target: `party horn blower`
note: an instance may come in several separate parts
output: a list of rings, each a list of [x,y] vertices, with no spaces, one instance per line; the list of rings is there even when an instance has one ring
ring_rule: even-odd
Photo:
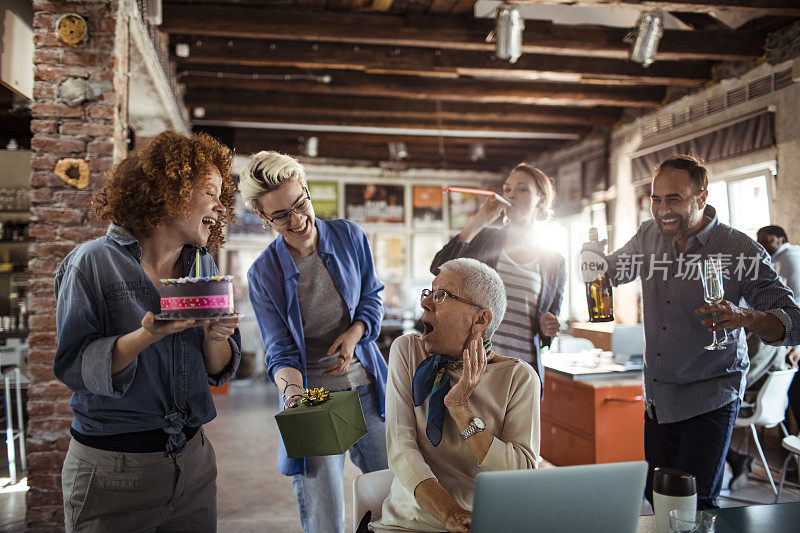
[[[510,202],[498,194],[494,192],[487,190],[470,188],[460,187],[456,187],[448,187],[444,189],[443,193],[450,192],[458,193],[475,194],[477,195],[494,197],[498,201],[507,206],[513,206]]]

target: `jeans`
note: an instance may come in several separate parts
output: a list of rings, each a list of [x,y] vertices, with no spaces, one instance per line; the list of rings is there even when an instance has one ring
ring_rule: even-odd
[[[345,533],[344,512],[343,471],[345,458],[342,454],[336,455],[310,457],[306,459],[306,475],[296,474],[292,479],[292,486],[298,503],[302,527],[305,533]],[[368,433],[349,449],[350,459],[364,473],[388,468],[385,435],[385,426],[377,409],[377,395],[374,383],[354,388],[358,391]]]
[[[659,424],[657,420],[657,411],[653,408],[654,419],[645,413],[644,441],[645,447],[645,458],[648,463],[648,471],[644,496],[653,504],[653,472],[656,467],[670,468],[693,474],[696,478],[698,509],[719,509],[716,500],[721,489],[728,446],[741,401],[737,399],[722,407],[679,422]]]

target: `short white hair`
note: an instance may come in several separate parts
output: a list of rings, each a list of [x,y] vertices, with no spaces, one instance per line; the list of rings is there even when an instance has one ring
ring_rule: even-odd
[[[490,339],[499,326],[503,319],[507,305],[506,291],[503,281],[495,270],[484,263],[472,258],[456,258],[443,263],[439,268],[440,273],[448,271],[454,272],[462,277],[464,293],[463,297],[490,310],[492,314],[492,321],[483,334],[484,339]]]
[[[258,201],[263,194],[271,192],[277,189],[284,183],[289,181],[300,180],[305,184],[305,173],[302,164],[293,157],[273,151],[261,151],[251,156],[248,165],[241,174],[240,178],[239,189],[246,204],[256,211],[260,210]]]

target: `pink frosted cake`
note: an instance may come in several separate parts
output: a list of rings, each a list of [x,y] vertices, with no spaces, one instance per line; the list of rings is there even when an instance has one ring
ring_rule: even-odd
[[[235,314],[234,301],[234,292],[232,282],[232,276],[213,276],[211,277],[189,277],[174,279],[162,279],[161,297],[160,301],[161,311],[157,318],[166,319],[191,318],[213,318]]]

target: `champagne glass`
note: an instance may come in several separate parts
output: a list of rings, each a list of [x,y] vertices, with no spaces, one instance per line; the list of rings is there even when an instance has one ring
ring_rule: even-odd
[[[703,285],[704,299],[709,304],[720,302],[724,297],[724,291],[721,261],[719,257],[708,257],[703,262],[701,276],[701,280]],[[727,332],[723,330],[724,338],[718,341],[717,336],[717,331],[713,330],[713,343],[705,347],[706,350],[719,350],[724,349],[729,342]]]

